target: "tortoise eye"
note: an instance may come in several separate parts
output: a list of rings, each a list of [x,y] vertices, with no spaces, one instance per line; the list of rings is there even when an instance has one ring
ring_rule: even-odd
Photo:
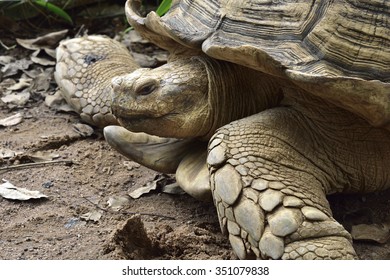
[[[151,93],[155,90],[156,86],[154,83],[148,83],[150,84],[146,84],[138,88],[137,87],[136,94],[139,95],[147,95]]]

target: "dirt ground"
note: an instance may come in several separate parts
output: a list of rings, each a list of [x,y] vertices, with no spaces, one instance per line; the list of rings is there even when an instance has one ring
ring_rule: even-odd
[[[96,128],[92,135],[84,136],[75,130],[74,125],[81,122],[77,115],[56,110],[45,105],[44,99],[55,92],[55,85],[52,79],[47,92],[32,96],[26,104],[11,108],[0,101],[0,120],[20,112],[24,117],[22,122],[16,125],[4,127],[0,125],[0,149],[13,151],[14,155],[0,157],[0,178],[8,181],[17,187],[39,191],[48,197],[23,201],[0,198],[0,259],[235,259],[227,239],[220,232],[216,211],[212,203],[200,202],[185,194],[171,194],[163,193],[160,185],[171,181],[159,174],[129,161],[115,151],[105,142],[100,130]],[[364,195],[340,195],[329,197],[336,218],[350,230],[353,224],[371,223],[382,224],[390,219],[390,191],[380,193]],[[390,259],[390,242],[378,243],[362,241],[355,241],[355,247],[360,259]],[[137,199],[129,198],[130,191],[149,184],[158,184],[158,189]],[[53,157],[41,164],[33,163],[37,151]],[[125,201],[119,210],[114,207],[113,201]],[[16,52],[2,50],[1,55],[12,55]]]

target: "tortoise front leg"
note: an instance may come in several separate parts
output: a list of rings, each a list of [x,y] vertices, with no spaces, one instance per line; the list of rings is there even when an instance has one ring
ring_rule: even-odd
[[[351,259],[356,258],[350,235],[333,217],[325,193],[334,190],[332,179],[333,173],[328,170],[333,169],[333,162],[322,153],[318,153],[311,134],[306,131],[306,127],[292,110],[283,108],[268,110],[254,116],[234,122],[219,129],[209,144],[209,152],[207,160],[209,166],[211,186],[214,201],[216,205],[222,231],[228,234],[232,247],[239,258],[304,259]]]

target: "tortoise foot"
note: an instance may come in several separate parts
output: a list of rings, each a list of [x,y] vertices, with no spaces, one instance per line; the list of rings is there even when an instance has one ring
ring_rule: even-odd
[[[234,251],[240,259],[351,259],[356,258],[350,235],[332,216],[329,204],[326,198],[326,176],[315,166],[311,166],[304,153],[300,153],[299,148],[288,145],[277,131],[270,131],[274,126],[261,124],[265,120],[261,116],[247,118],[230,124],[221,128],[210,141],[207,161],[210,173],[210,183],[214,202],[216,206],[222,231],[228,235]]]

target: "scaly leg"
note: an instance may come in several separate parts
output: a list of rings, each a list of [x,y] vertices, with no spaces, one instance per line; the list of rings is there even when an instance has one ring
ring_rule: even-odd
[[[340,118],[331,125],[326,119],[322,124],[291,108],[282,107],[268,110],[247,118],[233,122],[219,129],[209,143],[209,152],[207,160],[209,166],[211,187],[222,230],[228,234],[232,247],[239,258],[304,259],[352,259],[357,257],[349,234],[332,216],[326,195],[333,192],[350,191],[377,190],[389,186],[390,178],[386,166],[390,165],[389,133],[383,130],[375,129],[356,117],[351,117],[358,128],[342,127],[346,117],[351,113],[340,113]],[[339,127],[334,127],[338,123]]]

